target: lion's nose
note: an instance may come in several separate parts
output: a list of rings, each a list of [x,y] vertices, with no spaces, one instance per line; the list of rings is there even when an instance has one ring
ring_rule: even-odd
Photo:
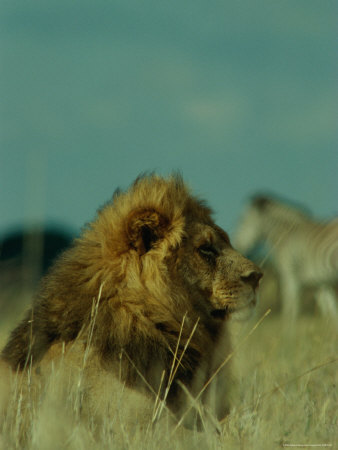
[[[257,269],[252,269],[254,270],[249,270],[243,273],[241,276],[242,281],[251,285],[253,289],[256,289],[259,283],[259,280],[262,278],[263,274],[263,273]]]

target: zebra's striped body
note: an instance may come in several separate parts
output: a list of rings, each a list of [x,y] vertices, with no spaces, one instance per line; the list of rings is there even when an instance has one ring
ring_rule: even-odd
[[[246,253],[262,241],[267,243],[279,274],[281,290],[283,312],[289,317],[295,317],[298,313],[302,289],[305,287],[310,288],[314,291],[317,302],[323,314],[337,317],[337,305],[335,289],[338,285],[338,219],[325,223],[315,221],[308,215],[293,207],[289,206],[267,197],[255,197],[243,217],[234,240],[234,244],[241,252]]]

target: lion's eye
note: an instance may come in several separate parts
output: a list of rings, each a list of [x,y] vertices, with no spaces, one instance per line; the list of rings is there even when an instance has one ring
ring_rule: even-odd
[[[205,244],[198,247],[198,251],[201,256],[209,261],[213,261],[217,258],[218,254],[217,250],[211,245],[209,244]]]

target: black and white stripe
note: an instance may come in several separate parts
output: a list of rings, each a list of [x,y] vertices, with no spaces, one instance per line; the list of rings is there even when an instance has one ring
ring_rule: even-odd
[[[288,317],[294,317],[298,314],[301,292],[304,287],[312,289],[322,313],[337,318],[337,308],[336,289],[338,285],[338,218],[326,223],[314,220],[311,216],[298,208],[287,205],[270,197],[258,196],[253,199],[244,214],[237,230],[234,240],[235,247],[244,254],[249,252],[260,243],[265,242],[268,246],[280,277],[280,282],[283,311]]]

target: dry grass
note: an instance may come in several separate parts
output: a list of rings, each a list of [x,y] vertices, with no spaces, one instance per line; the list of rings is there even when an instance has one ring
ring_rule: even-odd
[[[30,382],[30,371],[25,376],[26,389],[23,397],[19,381],[17,383],[1,420],[0,449],[100,449],[111,448],[136,449],[191,449],[246,448],[268,449],[281,447],[285,444],[332,444],[333,449],[337,444],[337,394],[336,385],[337,361],[331,362],[336,358],[337,334],[333,324],[326,320],[311,315],[298,319],[297,328],[290,330],[276,314],[267,317],[256,327],[258,319],[245,324],[233,324],[235,350],[233,358],[235,385],[233,395],[234,406],[230,415],[217,429],[207,421],[205,432],[198,432],[174,426],[168,414],[162,414],[161,420],[154,425],[152,419],[161,409],[155,398],[150,400],[125,388],[112,389],[112,378],[103,373],[99,381],[105,402],[101,421],[95,420],[94,408],[102,409],[102,404],[92,405],[90,412],[86,414],[86,399],[82,389],[83,368],[74,368],[61,359],[60,365],[52,365],[47,382],[43,387]],[[14,317],[0,325],[1,345]],[[3,380],[0,396],[4,397],[8,390],[8,380]],[[27,431],[25,436],[20,435],[23,428]]]

